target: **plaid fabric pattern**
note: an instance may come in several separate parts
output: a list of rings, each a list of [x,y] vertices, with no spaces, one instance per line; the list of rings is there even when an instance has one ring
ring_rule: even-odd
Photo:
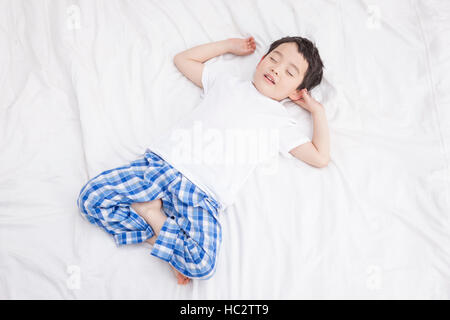
[[[127,165],[113,169],[104,171],[90,180],[81,190],[77,202],[79,208],[82,214],[89,222],[102,228],[107,232],[112,235],[117,245],[140,243],[156,235],[150,225],[130,207],[133,202],[143,202],[161,199],[164,213],[169,217],[163,225],[150,254],[169,263],[182,274],[191,278],[209,279],[215,272],[216,260],[222,239],[221,225],[218,220],[220,205],[217,201],[209,196],[158,155],[147,149],[143,156]]]

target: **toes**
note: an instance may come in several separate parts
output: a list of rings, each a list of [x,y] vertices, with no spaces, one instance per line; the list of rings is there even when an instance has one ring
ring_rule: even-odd
[[[191,279],[188,277],[187,277],[181,273],[173,267],[171,266],[173,269],[177,278],[178,282],[178,284],[188,284]]]
[[[182,284],[183,285],[188,284],[190,280],[189,278],[184,276],[180,274],[177,278],[178,278],[178,284]]]
[[[190,278],[185,276],[178,271],[172,266],[170,265],[174,272],[177,278],[177,279],[178,284],[180,284],[184,285],[189,283],[190,282]]]
[[[183,285],[188,284],[190,282],[190,278],[183,276],[181,277],[183,277],[182,282]]]

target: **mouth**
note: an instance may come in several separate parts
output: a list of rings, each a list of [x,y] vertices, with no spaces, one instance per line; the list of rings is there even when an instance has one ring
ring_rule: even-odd
[[[274,85],[275,83],[274,79],[268,74],[264,74],[264,78],[269,82]]]

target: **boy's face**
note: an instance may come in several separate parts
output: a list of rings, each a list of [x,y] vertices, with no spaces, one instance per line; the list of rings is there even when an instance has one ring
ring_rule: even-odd
[[[275,100],[280,101],[288,97],[293,100],[300,99],[300,93],[296,89],[301,83],[308,67],[308,64],[301,53],[298,52],[297,44],[292,42],[283,43],[266,55],[258,64],[254,73],[252,83],[260,93]],[[274,84],[265,77],[266,73],[273,78]]]

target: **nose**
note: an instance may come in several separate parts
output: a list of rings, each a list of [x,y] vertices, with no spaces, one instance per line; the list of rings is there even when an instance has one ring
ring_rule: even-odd
[[[276,68],[274,67],[272,67],[272,72],[278,76],[278,72]]]

